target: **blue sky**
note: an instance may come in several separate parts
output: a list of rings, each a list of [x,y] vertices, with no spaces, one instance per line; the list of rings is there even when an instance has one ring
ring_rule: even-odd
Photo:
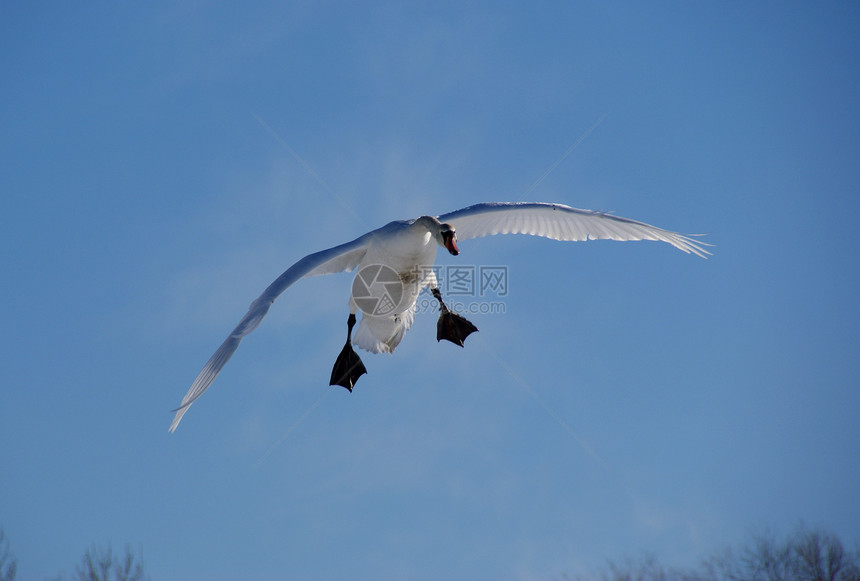
[[[831,529],[850,544],[860,540],[860,374],[856,221],[860,180],[860,9],[854,3],[376,3],[373,7],[337,2],[239,4],[202,1],[5,7],[0,29],[0,219],[3,327],[0,371],[0,519],[25,581],[68,571],[91,543],[140,548],[153,579],[553,579],[648,551],[667,564],[687,565],[762,526],[788,530],[800,521]],[[206,360],[263,288],[295,260],[396,219],[443,213],[477,201],[554,201],[617,214],[686,233],[707,233],[716,255],[704,261],[659,243],[564,243],[514,236],[464,241],[458,258],[440,255],[440,264],[506,265],[510,287],[503,313],[469,316],[481,331],[463,349],[435,342],[435,313],[420,316],[394,356],[364,355],[369,372],[351,393],[325,385],[343,339],[350,274],[305,280],[288,290],[172,436],[167,433],[171,413]],[[534,183],[583,135],[580,144],[532,190]]]

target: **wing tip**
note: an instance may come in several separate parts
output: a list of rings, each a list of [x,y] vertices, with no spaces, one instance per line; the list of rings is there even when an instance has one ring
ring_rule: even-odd
[[[172,421],[170,426],[167,433],[174,433],[178,426],[187,408],[180,408]]]
[[[679,234],[680,240],[679,239],[680,244],[675,244],[676,247],[688,254],[694,254],[699,257],[707,260],[709,256],[713,256],[712,252],[708,251],[705,247],[709,247],[713,248],[716,245],[699,240],[695,240],[694,237],[700,237],[708,234]]]

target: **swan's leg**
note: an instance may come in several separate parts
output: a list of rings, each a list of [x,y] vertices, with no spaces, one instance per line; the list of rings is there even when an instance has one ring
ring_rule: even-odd
[[[330,385],[339,385],[346,388],[351,392],[355,384],[360,376],[367,373],[366,369],[358,355],[351,346],[351,332],[356,323],[356,317],[354,313],[350,313],[348,320],[348,330],[346,342],[342,350],[338,356],[332,370]]]
[[[433,296],[439,301],[441,314],[437,322],[437,341],[444,339],[463,347],[465,339],[472,333],[479,330],[472,323],[463,317],[449,310],[447,306],[442,299],[441,293],[438,288],[433,287],[432,292]]]

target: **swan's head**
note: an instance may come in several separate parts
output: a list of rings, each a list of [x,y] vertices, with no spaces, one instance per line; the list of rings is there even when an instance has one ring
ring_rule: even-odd
[[[428,231],[439,245],[445,247],[449,253],[456,256],[460,253],[456,243],[456,233],[453,226],[447,223],[441,223],[437,218],[430,216],[423,216],[415,220],[414,225],[422,229],[421,232]]]
[[[459,251],[456,242],[456,233],[454,228],[450,225],[446,223],[442,223],[440,227],[441,244],[447,249],[451,255],[458,255]]]

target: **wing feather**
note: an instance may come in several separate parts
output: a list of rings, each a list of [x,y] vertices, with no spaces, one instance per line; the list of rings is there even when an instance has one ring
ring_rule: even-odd
[[[482,203],[439,216],[440,222],[451,224],[456,230],[457,238],[462,240],[497,234],[527,234],[565,241],[582,241],[600,239],[608,239],[621,241],[650,240],[667,242],[685,253],[691,253],[704,258],[711,254],[704,247],[710,245],[694,239],[690,236],[666,230],[637,221],[612,215],[607,213],[573,208],[562,204],[540,203]]]
[[[368,234],[348,243],[306,256],[294,264],[269,285],[257,299],[252,302],[247,313],[205,365],[191,386],[177,409],[169,430],[171,432],[175,431],[189,406],[208,389],[220,371],[235,352],[244,337],[256,329],[277,297],[298,280],[304,277],[335,273],[354,269],[361,261],[367,250]]]

